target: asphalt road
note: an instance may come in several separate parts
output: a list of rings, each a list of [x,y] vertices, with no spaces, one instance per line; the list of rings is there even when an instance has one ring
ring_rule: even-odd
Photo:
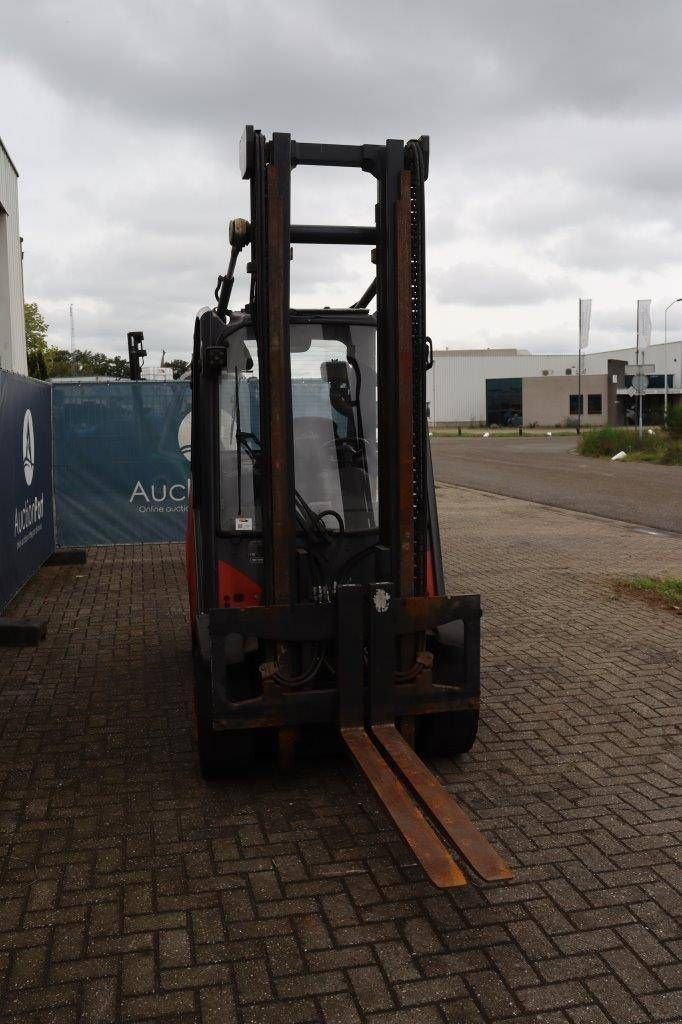
[[[439,481],[597,515],[663,530],[682,533],[682,470],[677,467],[635,462],[614,463],[609,460],[581,457],[575,454],[576,437],[536,438],[476,438],[431,438],[435,478]]]

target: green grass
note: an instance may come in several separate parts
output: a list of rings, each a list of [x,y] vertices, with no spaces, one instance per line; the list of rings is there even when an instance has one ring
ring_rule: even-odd
[[[673,577],[659,578],[644,576],[637,576],[632,578],[616,580],[615,587],[617,592],[639,597],[651,603],[663,606],[682,615],[682,579]]]
[[[625,450],[628,460],[645,461],[667,465],[682,465],[682,439],[669,434],[657,428],[652,435],[645,430],[641,438],[637,429],[606,427],[592,430],[581,435],[578,444],[578,452],[583,456],[609,458],[621,451]]]

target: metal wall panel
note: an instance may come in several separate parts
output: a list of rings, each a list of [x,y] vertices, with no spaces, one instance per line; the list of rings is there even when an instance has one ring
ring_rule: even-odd
[[[0,368],[23,374],[27,374],[24,316],[24,297],[18,203],[18,175],[0,139],[0,218],[2,222],[0,226]]]

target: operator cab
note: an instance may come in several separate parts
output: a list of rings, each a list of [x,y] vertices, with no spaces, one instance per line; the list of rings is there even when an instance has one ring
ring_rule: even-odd
[[[376,374],[376,321],[366,310],[328,313],[313,311],[292,314],[290,319],[291,383],[295,498],[298,532],[318,536],[376,531],[378,518],[377,387]],[[254,326],[250,318],[238,313],[233,319],[234,332],[229,335],[226,365],[219,375],[219,531],[224,534],[258,534],[262,528],[262,488],[260,424],[260,371]]]

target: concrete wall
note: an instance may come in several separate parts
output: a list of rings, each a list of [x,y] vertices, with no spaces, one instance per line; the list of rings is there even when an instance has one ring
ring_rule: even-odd
[[[577,415],[570,413],[570,396],[578,393],[578,376],[568,376],[524,377],[522,383],[523,421],[524,427],[535,423],[539,426],[563,426],[576,421]],[[581,389],[583,397],[583,413],[581,419],[586,426],[600,426],[608,423],[608,378],[606,374],[583,374],[581,380]],[[588,395],[601,395],[601,414],[591,414],[588,411]]]
[[[27,370],[24,315],[24,293],[18,206],[18,173],[0,139],[0,368],[26,374]]]

